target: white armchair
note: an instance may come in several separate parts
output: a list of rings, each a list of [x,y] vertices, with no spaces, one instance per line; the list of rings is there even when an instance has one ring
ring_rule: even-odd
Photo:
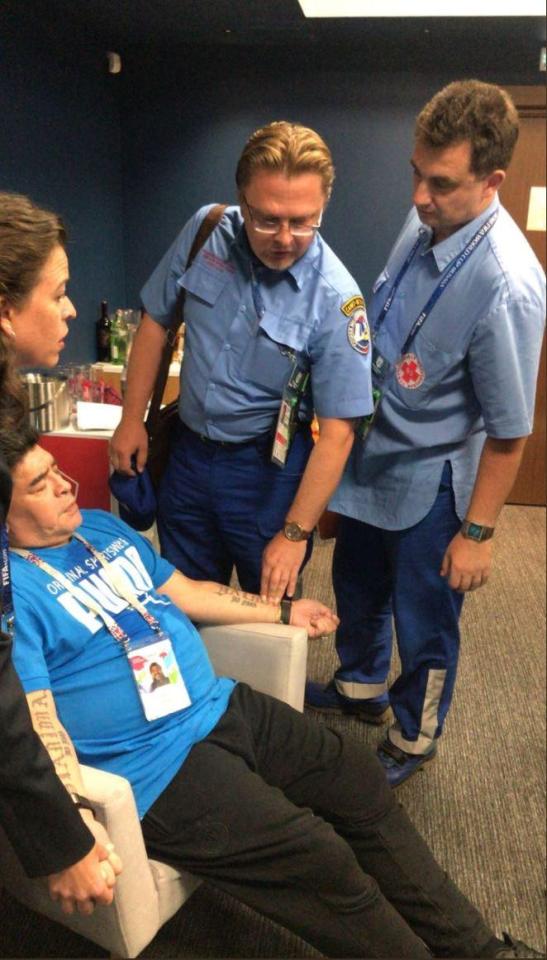
[[[117,882],[114,902],[110,907],[98,906],[91,918],[79,915],[65,916],[58,905],[49,899],[45,880],[28,880],[4,833],[0,830],[0,874],[8,890],[24,904],[67,926],[110,952],[114,957],[135,958],[152,939],[162,925],[178,910],[201,882],[188,872],[177,870],[163,863],[148,859],[130,785],[124,778],[82,766],[86,795],[93,801],[99,820],[103,823],[123,861],[124,869]],[[302,710],[306,675],[307,637],[305,629],[278,625],[255,624],[216,627],[206,626],[200,631],[218,674],[235,677]]]

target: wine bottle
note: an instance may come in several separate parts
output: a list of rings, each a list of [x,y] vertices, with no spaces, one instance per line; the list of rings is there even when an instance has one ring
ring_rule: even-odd
[[[97,357],[99,362],[108,362],[110,359],[110,319],[108,313],[108,305],[106,300],[102,300],[100,307],[100,315],[96,324],[97,350]]]

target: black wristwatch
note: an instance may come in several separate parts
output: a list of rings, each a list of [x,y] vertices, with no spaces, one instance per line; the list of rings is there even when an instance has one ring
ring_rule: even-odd
[[[461,529],[461,533],[464,538],[470,539],[476,542],[482,542],[492,538],[493,537],[495,528],[486,526],[464,519]]]
[[[290,625],[291,614],[292,600],[288,599],[282,599],[280,602],[280,618],[279,623],[286,625]]]
[[[298,542],[308,540],[311,535],[311,531],[306,531],[300,524],[295,521],[288,521],[284,524],[283,531],[284,536],[291,542]]]
[[[69,794],[75,805],[79,809],[86,809],[90,810],[95,817],[96,812],[94,807],[89,799],[86,798],[86,797],[75,792],[71,792]]]

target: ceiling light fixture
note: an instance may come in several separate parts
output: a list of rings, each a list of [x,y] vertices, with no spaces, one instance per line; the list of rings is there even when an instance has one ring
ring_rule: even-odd
[[[544,0],[505,0],[500,4],[499,0],[462,0],[456,5],[446,0],[413,0],[411,5],[405,0],[298,0],[305,16],[310,18],[375,17],[397,17],[401,18],[418,17],[477,17],[534,16],[543,17],[545,12]]]

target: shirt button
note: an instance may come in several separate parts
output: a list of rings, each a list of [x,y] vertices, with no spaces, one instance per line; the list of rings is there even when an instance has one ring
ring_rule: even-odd
[[[229,351],[231,348],[231,344],[227,343],[225,343],[224,346],[224,350]]]
[[[245,305],[243,305],[240,307],[240,311],[243,313],[246,313],[247,311],[247,309]]]

